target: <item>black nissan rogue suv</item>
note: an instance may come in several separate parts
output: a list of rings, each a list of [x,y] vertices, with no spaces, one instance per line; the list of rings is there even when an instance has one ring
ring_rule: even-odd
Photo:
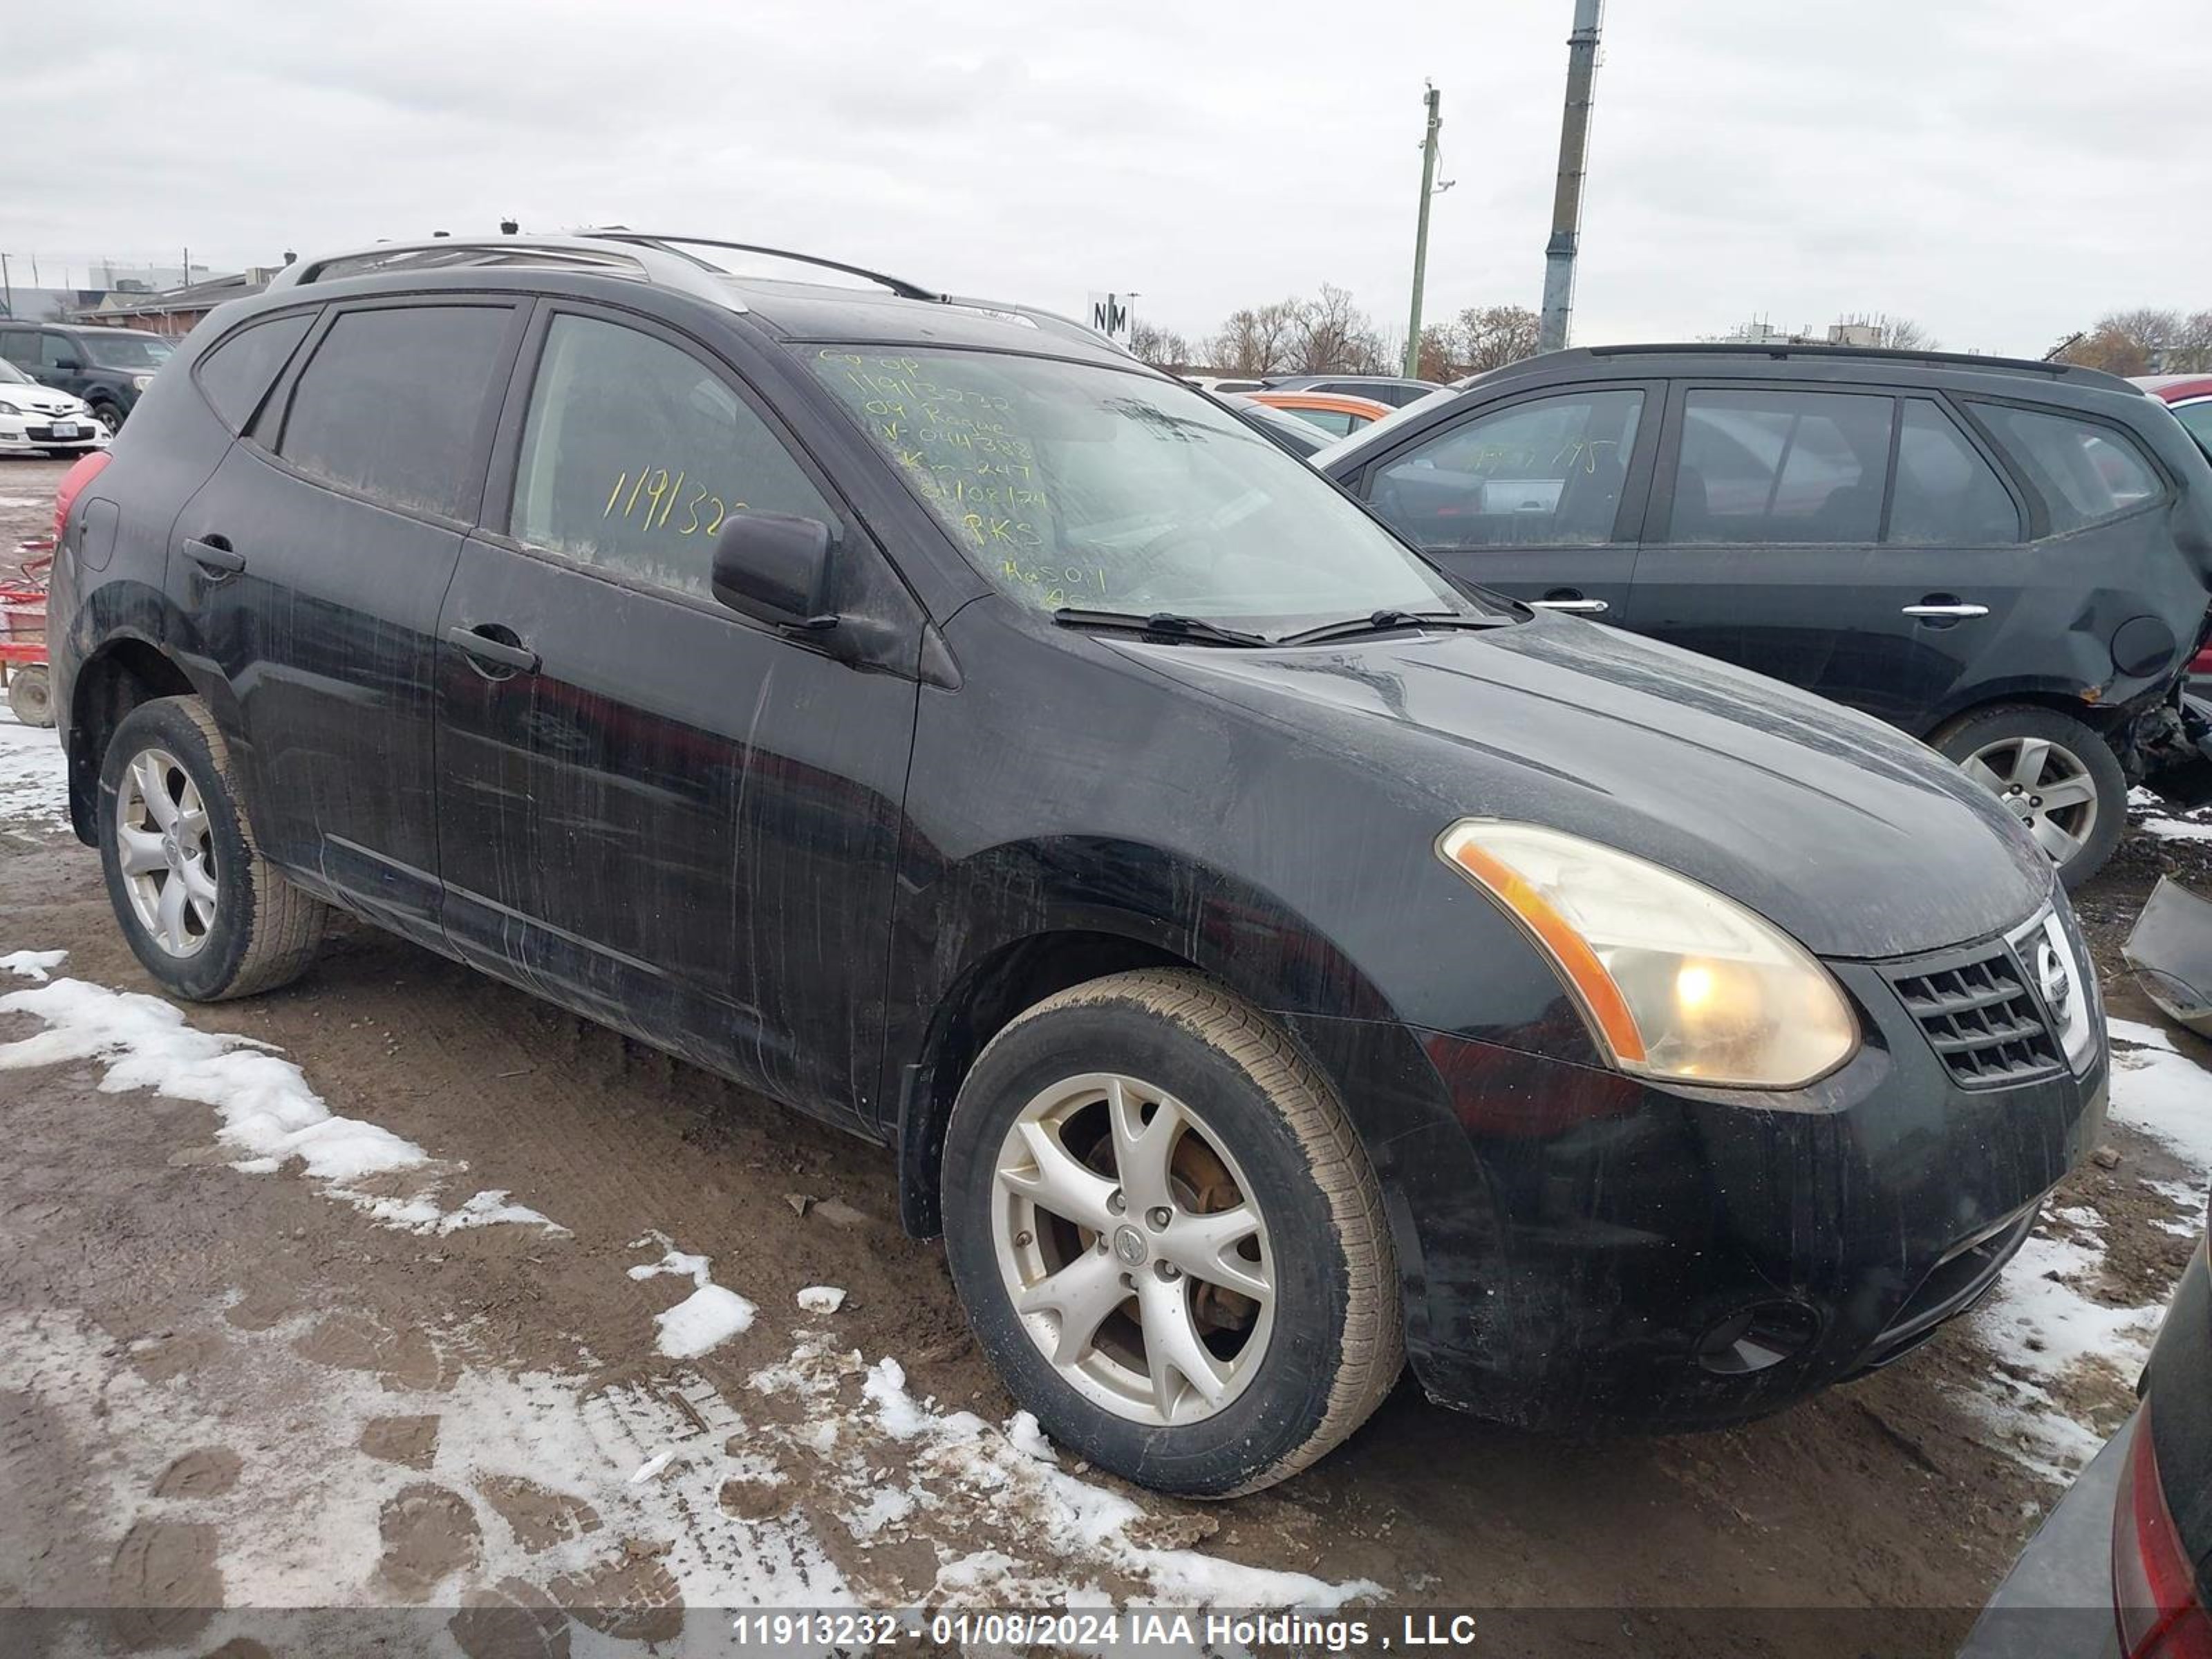
[[[1725,665],[1455,586],[1332,485],[1206,398],[1056,317],[883,280],[871,289],[733,276],[711,262],[729,243],[603,234],[387,246],[302,264],[203,323],[68,508],[51,610],[72,810],[138,960],[172,994],[207,1000],[271,988],[304,972],[334,906],[895,1148],[903,1218],[945,1246],[973,1327],[1017,1399],[1079,1455],[1165,1490],[1224,1496],[1280,1480],[1351,1433],[1409,1363],[1433,1397],[1526,1425],[1720,1425],[1896,1358],[1985,1291],[2103,1119],[2107,1060],[2090,963],[2047,858],[1995,799],[1890,726]]]
[[[2124,830],[2128,781],[2168,760],[2195,761],[2201,720],[2178,701],[2187,664],[2205,633],[2212,573],[2212,465],[2163,404],[2125,381],[2089,368],[1986,357],[1799,346],[1628,346],[1553,353],[1459,382],[1313,458],[1449,573],[1534,605],[1591,617],[1784,680],[1876,715],[1932,744],[2003,798],[2075,884],[2105,863]]]

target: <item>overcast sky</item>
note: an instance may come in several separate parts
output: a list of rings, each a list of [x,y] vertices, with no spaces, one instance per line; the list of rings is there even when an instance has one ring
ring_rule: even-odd
[[[1427,314],[1540,298],[1571,0],[1420,3],[1112,0],[963,6],[841,0],[538,0],[104,2],[94,22],[65,7],[13,6],[5,33],[9,161],[0,169],[0,242],[19,281],[100,256],[237,266],[387,236],[491,229],[504,213],[542,231],[602,222],[805,247],[957,291],[1079,311],[1090,289],[1137,289],[1141,315],[1197,335],[1233,307],[1340,283],[1391,332],[1404,330],[1425,76],[1443,88],[1443,178],[1433,218]],[[1606,16],[1574,336],[1578,342],[1698,337],[1760,315],[1789,327],[1869,310],[1915,318],[1948,346],[2036,354],[2102,310],[2141,303],[2212,308],[2212,155],[2203,100],[2212,74],[2203,0],[1614,0]]]

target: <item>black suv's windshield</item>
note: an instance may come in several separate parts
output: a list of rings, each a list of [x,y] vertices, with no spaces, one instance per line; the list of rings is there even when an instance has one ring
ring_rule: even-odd
[[[979,569],[1008,593],[1035,608],[1174,615],[1278,635],[1375,612],[1482,614],[1475,605],[1318,476],[1228,412],[1179,383],[1101,366],[980,352],[824,346],[813,354],[814,370],[878,447],[898,465]]]
[[[117,331],[89,331],[80,337],[92,362],[103,368],[142,370],[157,369],[174,352],[171,343],[155,337]]]

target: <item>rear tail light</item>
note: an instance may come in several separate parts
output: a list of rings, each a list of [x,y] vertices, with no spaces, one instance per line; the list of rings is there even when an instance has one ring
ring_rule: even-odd
[[[107,451],[94,451],[82,457],[64,476],[57,490],[55,507],[55,547],[58,550],[65,529],[69,512],[80,494],[112,459]]]
[[[2112,1552],[2114,1598],[2122,1650],[2127,1659],[2212,1659],[2212,1615],[2206,1611],[2194,1566],[2179,1536],[2166,1498],[2154,1447],[2149,1407],[2146,1406],[2136,1421],[2123,1470],[2114,1512]]]
[[[2188,672],[2192,676],[2212,675],[2212,645],[2197,652],[2189,663]]]

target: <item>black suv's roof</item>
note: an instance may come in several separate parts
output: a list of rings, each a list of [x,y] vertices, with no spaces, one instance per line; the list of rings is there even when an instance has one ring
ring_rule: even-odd
[[[641,233],[617,228],[553,236],[507,236],[388,243],[302,260],[280,272],[265,293],[270,299],[297,299],[300,289],[343,283],[342,293],[452,285],[456,278],[526,289],[546,278],[608,278],[670,290],[749,317],[785,340],[953,345],[1085,358],[1134,368],[1130,354],[1072,319],[1029,306],[959,297],[881,272],[805,252],[684,234]],[[823,268],[875,285],[855,288],[736,274],[695,252],[701,249],[738,252]]]

